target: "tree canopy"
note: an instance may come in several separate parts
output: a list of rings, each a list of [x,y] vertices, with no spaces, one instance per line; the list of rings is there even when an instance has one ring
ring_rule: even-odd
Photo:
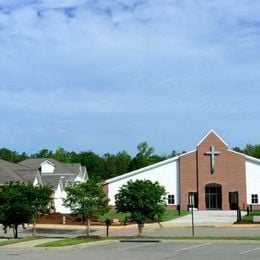
[[[137,145],[137,152],[135,156],[131,156],[127,151],[121,151],[115,154],[110,153],[106,153],[102,155],[97,154],[92,151],[88,150],[79,152],[72,151],[70,152],[59,146],[55,151],[51,151],[45,148],[34,154],[28,155],[25,153],[20,154],[15,151],[10,150],[5,148],[0,149],[0,159],[1,159],[16,163],[29,158],[52,158],[58,161],[66,163],[81,163],[81,165],[86,166],[88,171],[89,178],[98,178],[104,180],[114,177],[118,176],[127,172],[138,169],[145,166],[158,162],[171,157],[171,155],[161,155],[155,154],[154,148],[149,146],[147,142],[143,142]]]
[[[143,167],[147,166],[178,155],[183,153],[186,151],[178,152],[174,150],[169,154],[156,154],[155,149],[146,142],[142,142],[137,145],[137,150],[136,154],[132,156],[126,151],[121,151],[114,154],[108,152],[102,155],[100,155],[90,150],[87,150],[78,152],[72,151],[70,152],[59,146],[55,151],[51,151],[45,148],[33,154],[29,155],[23,152],[21,154],[15,151],[12,151],[6,148],[0,148],[0,159],[16,163],[29,158],[52,158],[64,163],[80,163],[82,165],[87,167],[89,178],[97,178],[104,180],[121,175],[127,172],[139,169]],[[244,148],[234,147],[233,150],[255,157],[260,159],[260,145],[255,145],[247,144]]]
[[[33,235],[36,235],[36,225],[37,219],[40,215],[48,212],[50,204],[52,199],[52,195],[53,191],[52,191],[51,187],[50,187],[46,185],[34,186],[31,182],[26,185],[25,193],[24,197],[28,198],[28,202],[30,202],[31,208],[31,212],[32,216],[31,223],[33,223]]]
[[[165,188],[157,182],[152,182],[149,180],[139,180],[133,181],[131,180],[121,187],[118,193],[115,197],[115,203],[117,212],[130,213],[130,219],[134,221],[138,224],[138,228],[139,234],[141,234],[143,225],[149,220],[152,221],[160,222],[166,206],[165,199],[164,197],[166,194]]]
[[[102,184],[91,178],[89,181],[81,183],[77,182],[70,183],[65,189],[67,193],[67,197],[64,201],[64,206],[71,208],[73,213],[82,217],[82,219],[86,221],[86,230],[87,236],[90,236],[90,219],[99,215],[105,214],[108,210],[108,200],[104,191],[103,190]]]
[[[0,223],[4,225],[4,230],[7,231],[7,228],[13,228],[15,238],[19,237],[18,236],[18,226],[23,225],[27,223],[35,223],[35,221],[37,214],[44,213],[47,208],[50,201],[52,192],[50,188],[46,186],[34,186],[30,183],[9,182],[4,185],[0,193]]]

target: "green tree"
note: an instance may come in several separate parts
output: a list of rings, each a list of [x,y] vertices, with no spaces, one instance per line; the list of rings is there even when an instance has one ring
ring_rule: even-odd
[[[52,199],[52,195],[53,191],[52,191],[51,187],[50,187],[46,185],[36,186],[32,185],[34,184],[28,183],[25,192],[24,196],[28,199],[28,203],[29,201],[31,206],[32,217],[31,221],[33,224],[33,234],[35,237],[36,233],[36,224],[37,220],[40,215],[48,212],[50,204]]]
[[[169,158],[168,156],[164,155],[158,155],[154,154],[154,148],[149,146],[147,142],[143,142],[139,144],[138,144],[137,148],[138,152],[134,158],[132,160],[130,164],[129,169],[131,171],[156,163],[166,159]]]
[[[129,168],[131,161],[131,156],[125,151],[123,151],[116,154],[117,155],[107,153],[103,156],[104,160],[104,165],[105,179],[112,178],[127,172],[129,169]]]
[[[260,146],[259,144],[255,145],[248,144],[243,150],[244,153],[250,156],[252,156],[256,158],[260,158]]]
[[[40,187],[35,187],[29,183],[9,182],[4,185],[0,194],[0,223],[2,223],[6,232],[8,227],[13,229],[15,239],[18,237],[18,226],[27,223],[32,223],[34,218],[35,218],[36,214],[43,212],[46,208],[50,200],[50,189],[44,186]],[[46,198],[47,192],[49,196],[47,200]],[[46,194],[41,194],[41,192],[45,192]]]
[[[41,149],[39,152],[33,155],[32,156],[32,157],[37,158],[53,158],[53,152],[47,149]]]
[[[29,158],[29,156],[24,152],[20,154],[17,154],[17,158],[15,162],[17,163]]]
[[[67,197],[64,201],[64,206],[71,208],[72,212],[77,215],[82,217],[82,219],[86,221],[86,232],[87,236],[90,236],[90,218],[98,216],[103,214],[108,211],[108,200],[104,191],[101,183],[97,182],[94,179],[90,179],[89,181],[81,183],[80,182],[72,183],[65,188],[65,190],[67,193]]]
[[[6,148],[1,148],[0,151],[0,159],[5,160],[11,162],[16,162],[17,158],[17,153],[14,151],[12,151]]]
[[[71,162],[70,161],[70,156],[69,152],[67,152],[64,148],[60,147],[58,147],[55,152],[53,156],[54,159],[60,162],[67,163]]]
[[[104,159],[102,158],[98,155],[91,151],[83,151],[77,154],[75,153],[71,154],[71,162],[74,163],[81,163],[81,165],[86,166],[87,166],[88,173],[90,178],[97,178],[97,177],[104,180],[105,178],[104,163]]]
[[[135,170],[149,165],[153,163],[150,161],[150,157],[152,156],[154,152],[154,148],[149,146],[147,142],[143,142],[139,144],[138,143],[137,148],[138,152],[131,162],[130,166],[130,170]]]
[[[143,226],[148,220],[155,221],[159,223],[163,214],[165,210],[166,205],[164,197],[166,194],[165,188],[157,182],[152,182],[149,180],[141,180],[131,181],[131,180],[121,187],[118,193],[115,197],[115,203],[117,212],[130,213],[130,219],[136,222],[138,226],[138,230],[139,236],[142,232]]]

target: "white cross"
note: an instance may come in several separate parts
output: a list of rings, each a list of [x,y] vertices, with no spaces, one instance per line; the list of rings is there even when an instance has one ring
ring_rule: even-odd
[[[210,149],[211,150],[205,153],[206,155],[210,155],[211,163],[211,174],[213,174],[215,170],[215,155],[219,155],[221,153],[217,151],[215,151],[215,147],[213,146],[211,146]]]

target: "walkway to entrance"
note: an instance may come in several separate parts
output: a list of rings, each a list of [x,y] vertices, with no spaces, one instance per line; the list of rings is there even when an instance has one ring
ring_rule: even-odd
[[[229,225],[234,223],[237,219],[237,211],[231,211],[209,210],[207,211],[194,211],[194,221],[195,225],[202,226],[208,226]],[[179,218],[178,219],[172,220],[168,222],[164,222],[165,226],[169,225],[170,226],[176,225],[177,226],[190,226],[192,221],[191,214]],[[247,213],[245,212],[241,212],[241,215],[243,216]]]

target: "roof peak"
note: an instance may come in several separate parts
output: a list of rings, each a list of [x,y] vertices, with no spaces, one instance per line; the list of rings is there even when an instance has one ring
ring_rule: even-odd
[[[197,147],[201,145],[201,144],[210,134],[214,134],[227,148],[228,146],[226,142],[225,142],[215,130],[211,129],[201,140],[197,145]]]

